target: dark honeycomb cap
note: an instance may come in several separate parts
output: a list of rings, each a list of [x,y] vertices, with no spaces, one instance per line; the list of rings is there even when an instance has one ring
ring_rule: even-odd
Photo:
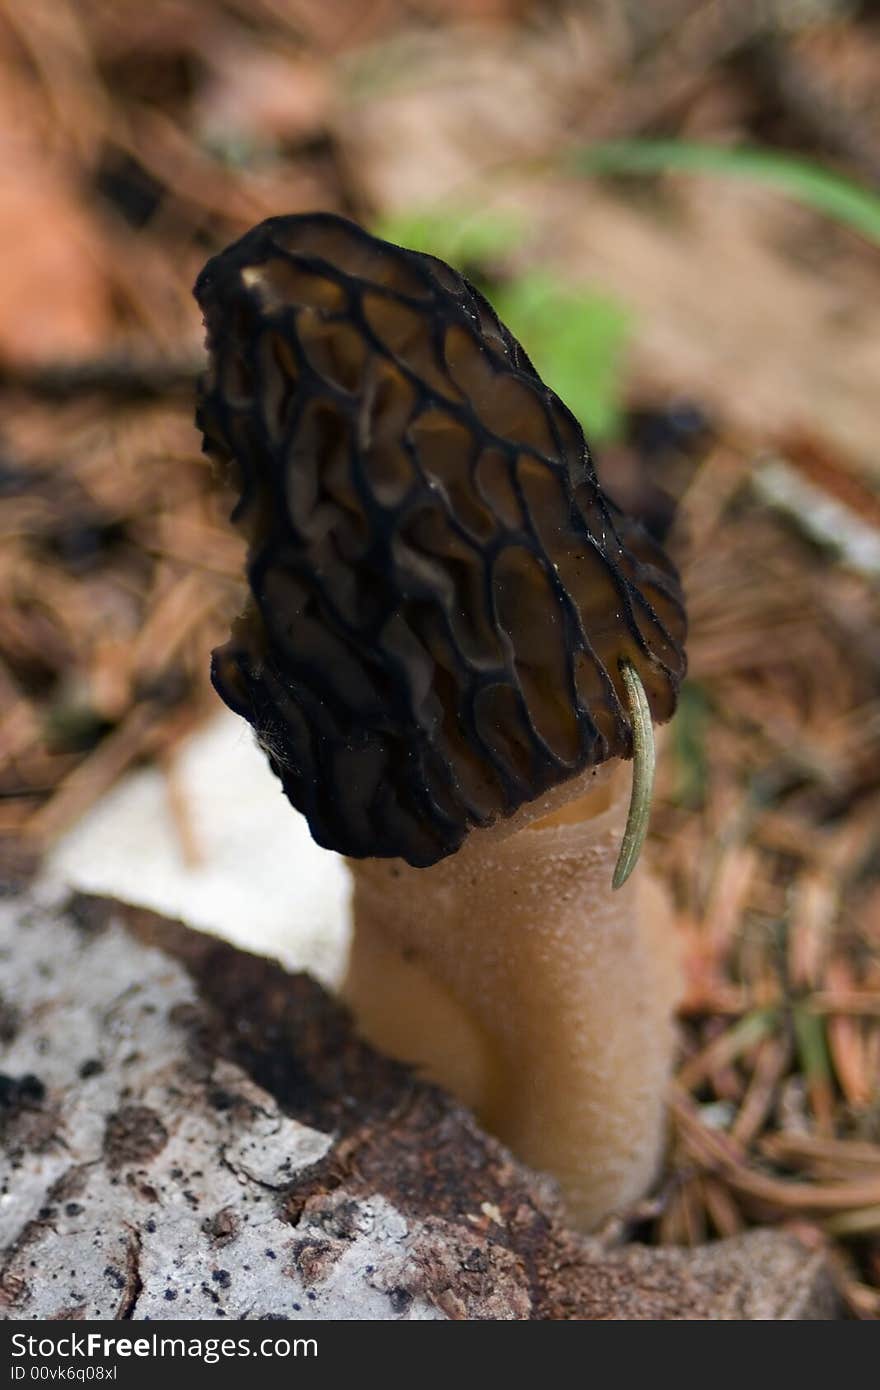
[[[206,264],[196,284],[210,356],[197,414],[207,452],[227,466],[241,496],[232,518],[248,538],[250,599],[227,644],[214,652],[212,678],[223,700],[252,724],[291,803],[305,814],[318,843],[355,857],[395,856],[424,867],[455,851],[472,827],[488,824],[589,766],[633,752],[619,664],[627,658],[638,669],[655,721],[671,716],[684,670],[685,617],[678,578],[664,552],[602,496],[581,429],[477,290],[441,260],[393,246],[334,214],[270,218]]]

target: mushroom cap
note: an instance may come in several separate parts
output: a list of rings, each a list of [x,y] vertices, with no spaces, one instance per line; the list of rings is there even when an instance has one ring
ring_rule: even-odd
[[[224,701],[252,724],[291,803],[306,815],[317,843],[355,857],[394,856],[424,867],[455,851],[472,828],[493,822],[591,765],[633,753],[619,664],[628,659],[640,674],[655,721],[670,718],[684,670],[685,614],[677,574],[661,548],[602,495],[579,423],[537,374],[523,350],[478,291],[441,260],[393,246],[334,214],[271,217],[207,263],[194,289],[205,318],[209,359],[197,413],[206,451],[226,466],[242,495],[231,517],[247,537],[250,598],[227,643],[213,654],[212,679]]]

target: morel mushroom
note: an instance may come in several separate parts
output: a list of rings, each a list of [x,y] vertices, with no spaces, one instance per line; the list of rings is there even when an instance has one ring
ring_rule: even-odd
[[[671,717],[684,671],[684,610],[676,573],[661,549],[601,493],[581,429],[477,290],[442,261],[380,241],[342,217],[314,214],[270,218],[208,263],[196,284],[211,356],[197,412],[207,452],[227,466],[241,495],[232,518],[248,538],[250,599],[227,644],[214,653],[213,680],[223,699],[252,724],[291,803],[306,815],[316,841],[350,856],[355,877],[355,936],[346,991],[368,1036],[457,1090],[522,1157],[558,1176],[575,1215],[586,1225],[638,1194],[652,1178],[662,1140],[662,1092],[671,1053],[672,948],[632,885],[613,895],[610,874],[626,801],[616,772],[633,751],[639,701],[648,725]]]

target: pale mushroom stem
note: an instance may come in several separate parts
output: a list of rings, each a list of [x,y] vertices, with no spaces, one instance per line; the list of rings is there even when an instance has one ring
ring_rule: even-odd
[[[398,859],[353,861],[355,935],[344,992],[365,1035],[383,1050],[420,1066],[425,1075],[453,1091],[522,1159],[558,1179],[573,1221],[585,1230],[642,1195],[656,1174],[664,1143],[664,1095],[673,1049],[672,1015],[678,983],[668,912],[662,894],[644,869],[616,892],[610,883],[627,808],[627,774],[615,763],[565,785],[566,805],[558,793],[522,808],[511,821],[492,829],[472,832],[459,852],[428,869],[414,869]]]

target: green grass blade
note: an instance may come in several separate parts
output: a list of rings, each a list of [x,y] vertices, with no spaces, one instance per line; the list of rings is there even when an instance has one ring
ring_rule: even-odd
[[[747,178],[763,182],[880,244],[880,197],[845,178],[809,161],[773,151],[747,147],[728,148],[686,141],[637,139],[605,142],[575,152],[572,163],[583,174],[648,174],[670,172],[703,173]]]

